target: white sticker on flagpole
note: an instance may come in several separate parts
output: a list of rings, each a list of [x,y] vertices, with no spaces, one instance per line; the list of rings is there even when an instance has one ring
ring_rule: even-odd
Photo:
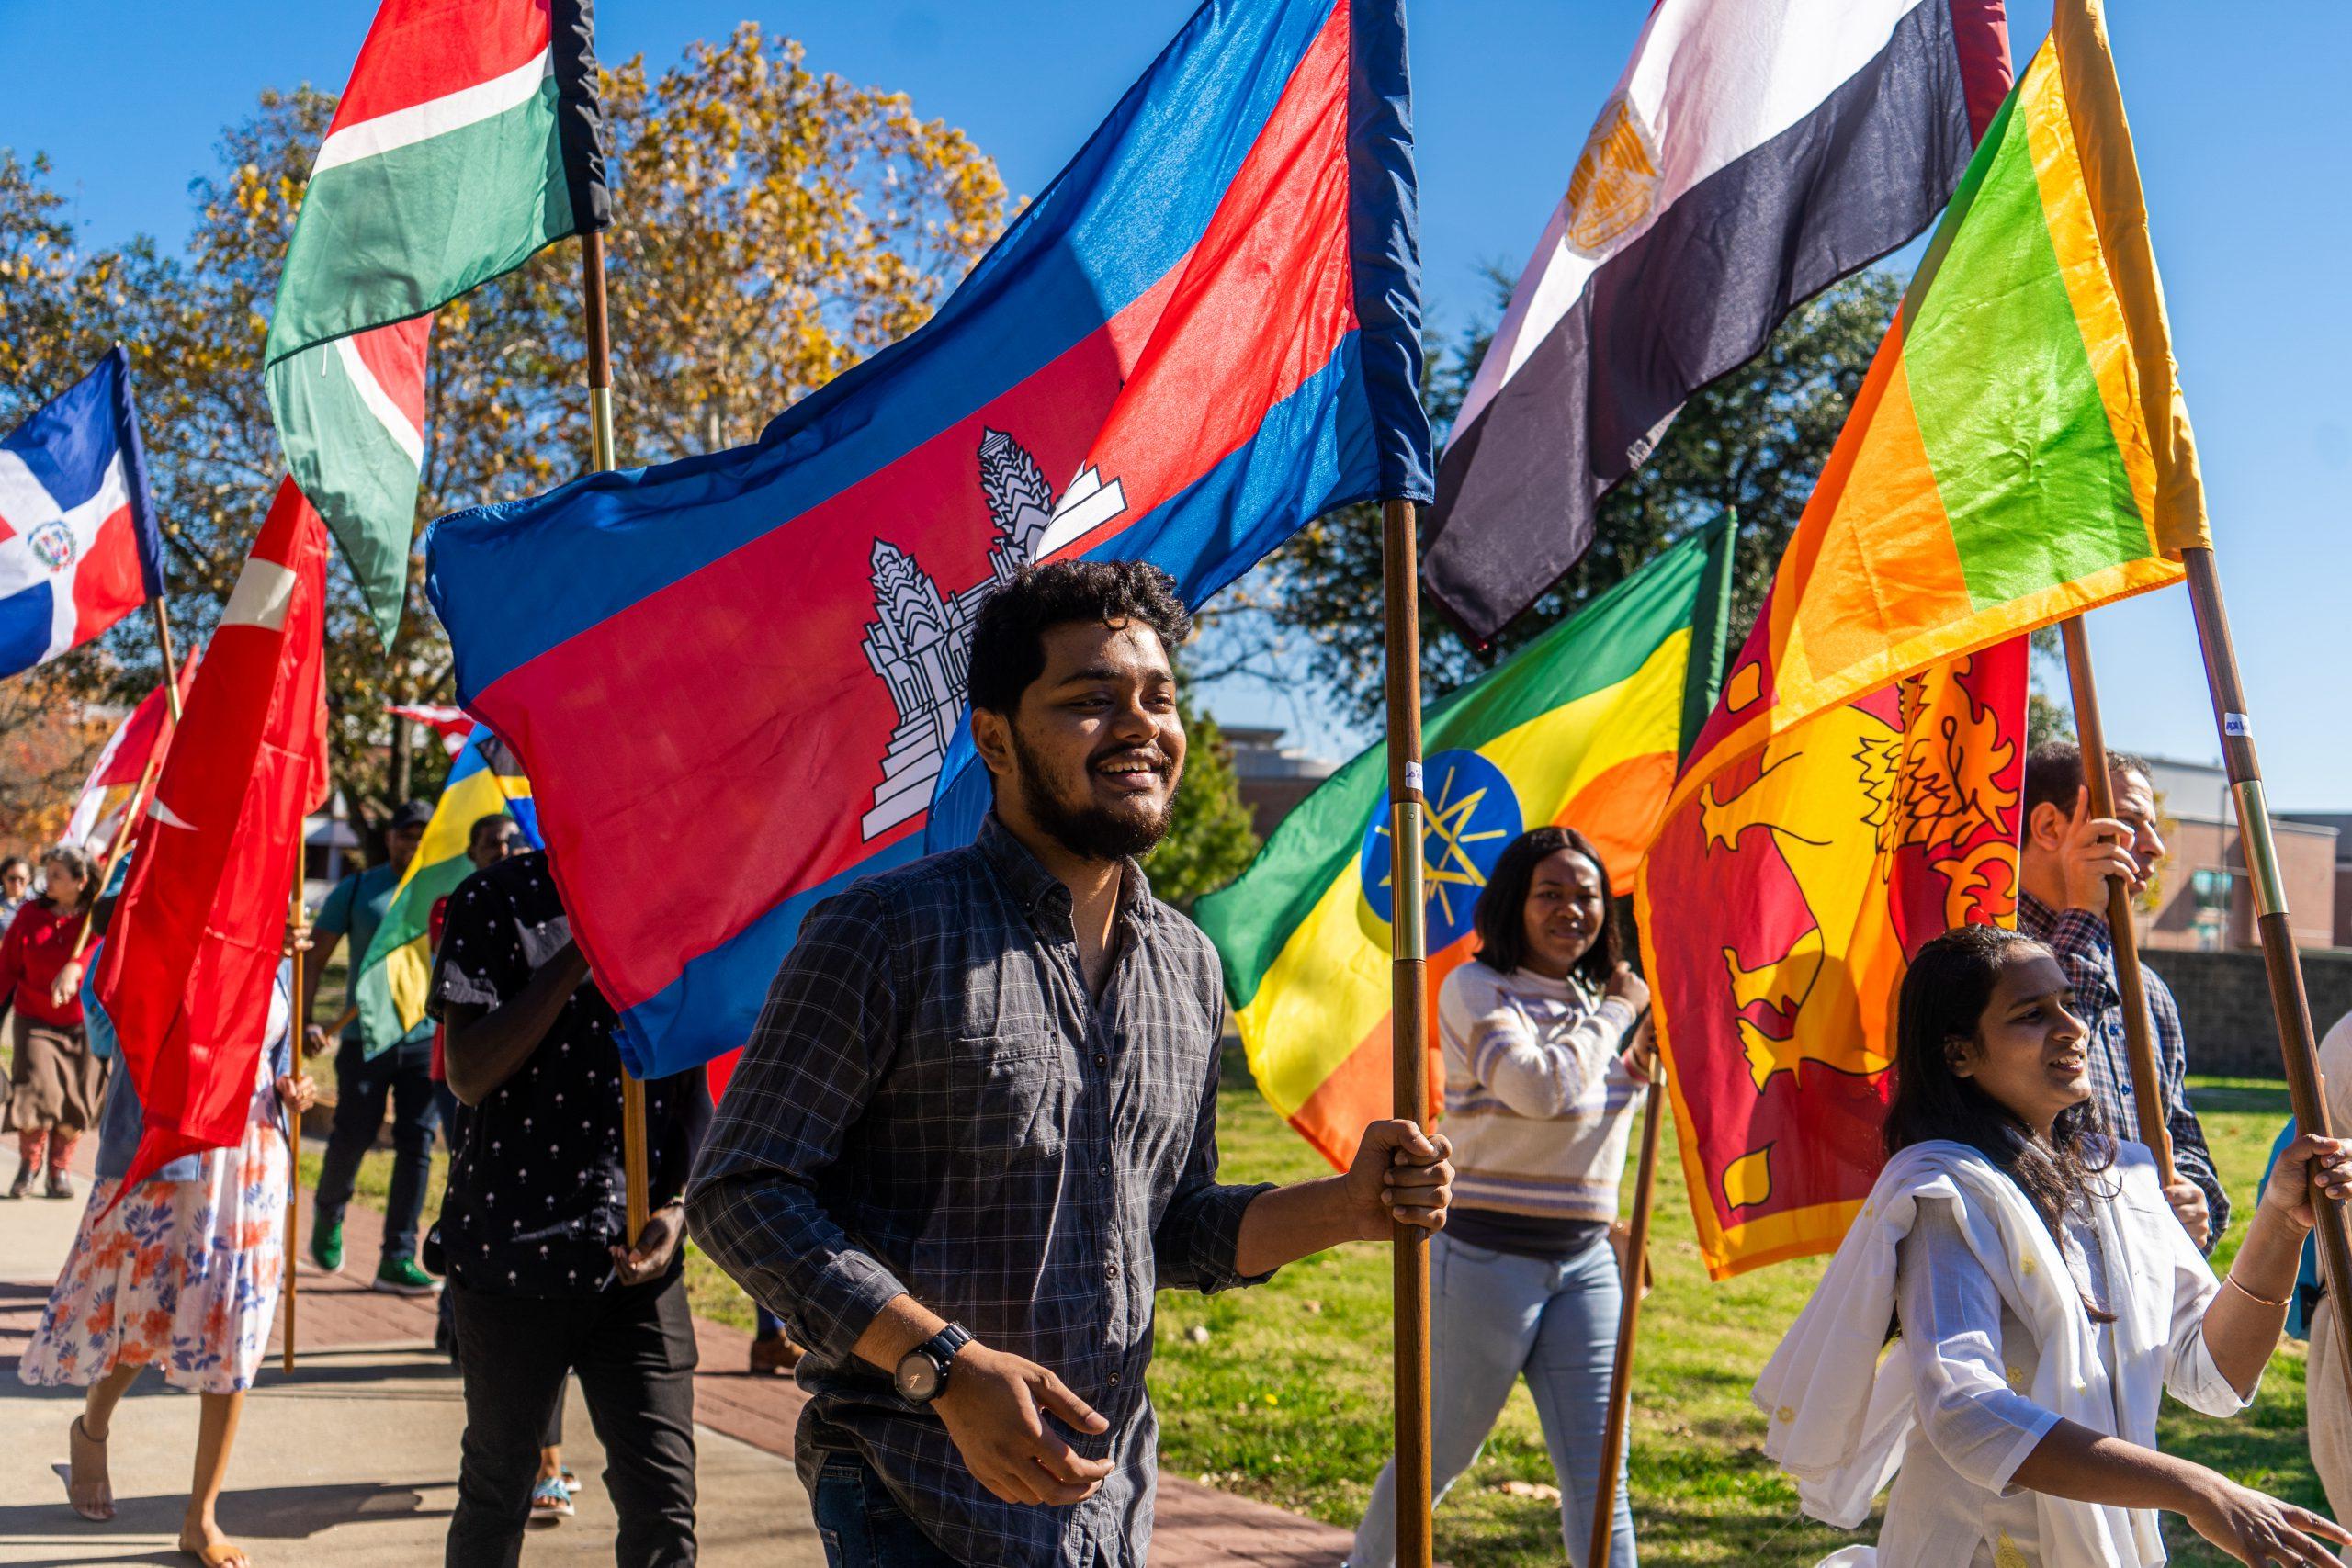
[[[2254,733],[2250,716],[2241,713],[2225,713],[2223,716],[2223,728],[2225,735],[2234,738],[2251,738]]]
[[[1419,761],[1408,761],[1405,766],[1405,786],[1409,792],[1419,793],[1423,790],[1424,779],[1423,764]]]

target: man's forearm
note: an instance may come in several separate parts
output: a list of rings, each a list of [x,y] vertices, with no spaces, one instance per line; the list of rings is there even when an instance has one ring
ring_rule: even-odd
[[[854,1354],[887,1373],[894,1373],[900,1360],[947,1325],[947,1321],[923,1305],[910,1294],[901,1293],[885,1304],[854,1345]]]
[[[1346,1199],[1344,1177],[1335,1176],[1263,1191],[1244,1211],[1236,1254],[1236,1272],[1247,1279],[1269,1273],[1299,1258],[1363,1237],[1358,1218]]]
[[[445,1069],[450,1090],[468,1106],[477,1106],[521,1069],[546,1037],[572,992],[587,976],[586,962],[575,946],[570,946],[531,976],[514,998],[483,1013],[463,1004],[447,1006]]]

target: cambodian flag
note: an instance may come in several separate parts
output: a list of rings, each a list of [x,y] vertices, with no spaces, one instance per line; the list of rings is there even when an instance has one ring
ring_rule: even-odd
[[[1199,604],[1317,514],[1361,499],[1430,496],[1429,432],[1421,411],[1417,214],[1401,0],[1210,0],[925,326],[793,407],[750,446],[653,468],[592,476],[539,498],[445,518],[430,536],[428,589],[457,651],[459,698],[525,759],[575,932],[624,1021],[622,1050],[637,1073],[673,1072],[741,1044],[808,907],[857,877],[919,855],[926,810],[963,709],[966,650],[978,604],[1018,566],[1050,556],[1104,555],[1156,561]]]
[[[164,589],[160,533],[151,502],[127,356],[119,344],[80,380],[0,440],[0,678],[21,672],[95,638]]]

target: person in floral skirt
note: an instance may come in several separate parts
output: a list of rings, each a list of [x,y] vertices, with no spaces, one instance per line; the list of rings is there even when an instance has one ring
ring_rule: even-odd
[[[85,1407],[71,1427],[68,1499],[75,1513],[96,1523],[114,1517],[107,1452],[114,1411],[143,1367],[155,1364],[168,1386],[198,1393],[202,1404],[191,1494],[179,1536],[179,1547],[208,1568],[250,1568],[246,1554],[222,1533],[214,1515],[244,1396],[260,1362],[283,1279],[291,1121],[315,1099],[314,1082],[296,1066],[289,1047],[289,970],[282,967],[272,992],[265,1048],[259,1053],[245,1135],[240,1146],[182,1156],[115,1201],[141,1137],[141,1113],[129,1071],[114,1073],[100,1129],[97,1173],[72,1251],[18,1369],[25,1384],[86,1387]],[[83,998],[95,1042],[111,1054],[112,1029],[85,986]]]

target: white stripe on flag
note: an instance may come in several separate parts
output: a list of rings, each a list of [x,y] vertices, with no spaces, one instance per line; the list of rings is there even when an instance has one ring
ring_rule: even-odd
[[[182,818],[163,801],[159,794],[153,799],[147,813],[151,818],[169,826],[194,831],[194,825]]]
[[[273,631],[283,628],[297,579],[295,571],[282,564],[255,557],[248,558],[218,625],[221,626],[249,626]]]
[[[61,514],[58,503],[17,452],[0,447],[0,520],[20,536]]]
[[[421,471],[424,449],[422,434],[372,374],[356,347],[355,334],[334,339],[333,346],[345,371],[364,405],[407,457],[411,465]]]
[[[551,50],[543,50],[536,59],[508,73],[431,100],[345,127],[331,135],[322,145],[311,171],[313,177],[331,169],[427,140],[500,115],[529,100],[553,72]]]
[[[1799,123],[1885,49],[1900,22],[1927,0],[1661,0],[1602,114],[1612,118],[1621,100],[1639,120],[1659,164],[1645,216],[1613,237],[1600,254],[1581,254],[1566,245],[1566,198],[1555,206],[1451,428],[1464,432],[1575,304],[1600,265],[1644,235],[1665,210],[1699,183]]]

